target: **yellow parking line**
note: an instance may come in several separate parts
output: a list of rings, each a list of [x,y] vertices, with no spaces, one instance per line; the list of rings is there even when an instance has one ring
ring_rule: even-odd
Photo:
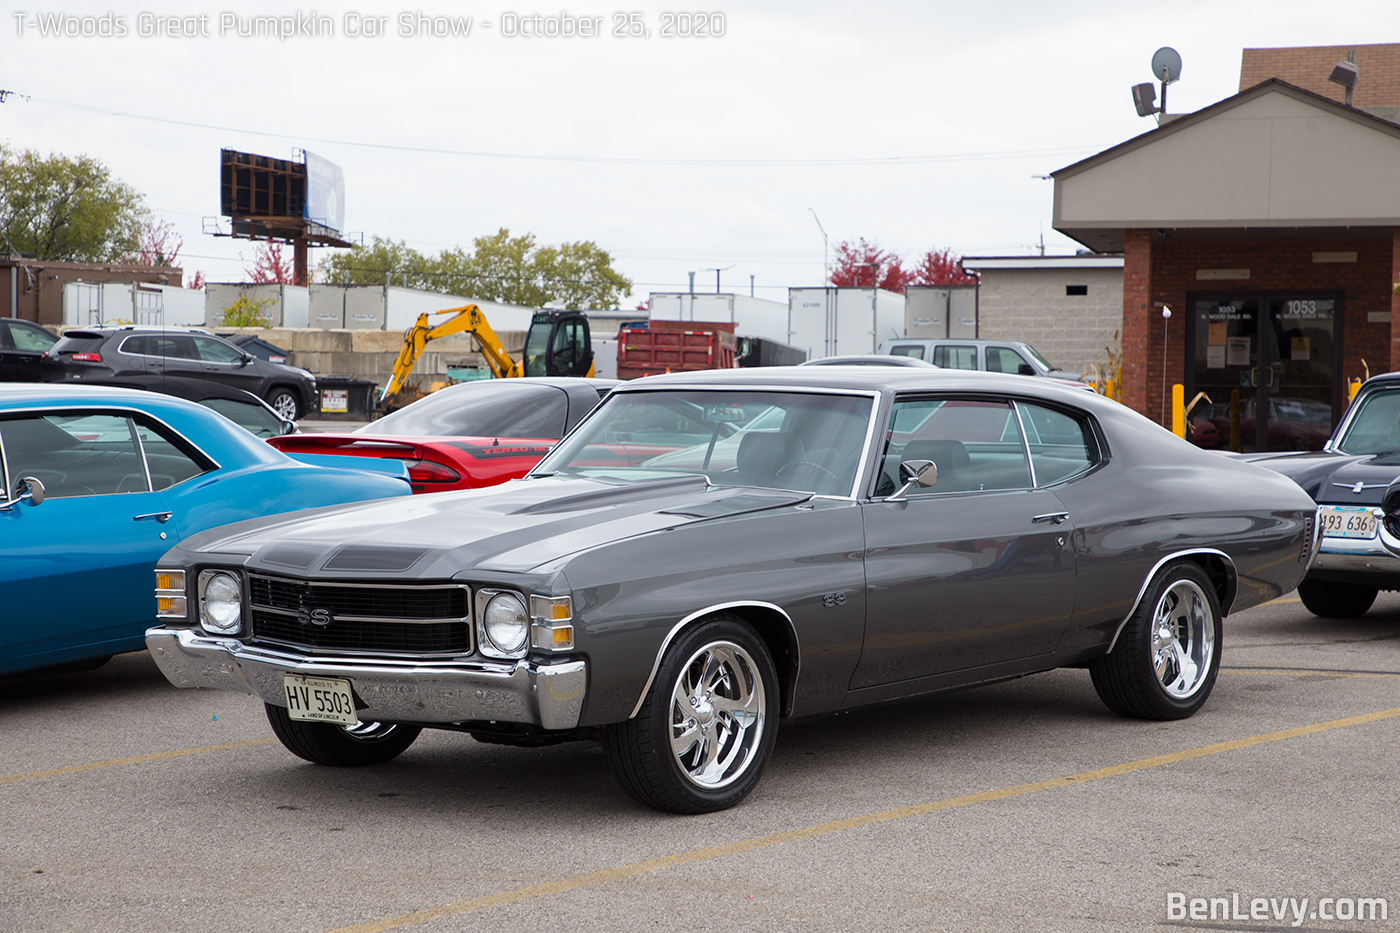
[[[581,888],[659,869],[714,859],[893,820],[1030,794],[1040,791],[1079,784],[1278,741],[1400,717],[1400,707],[1368,714],[1288,729],[1129,762],[1087,772],[843,819],[718,846],[642,861],[371,922],[340,928],[329,933],[378,933]]]
[[[1222,666],[1220,670],[1235,674],[1292,676],[1303,677],[1370,678],[1400,678],[1400,672],[1368,671],[1345,671],[1322,669],[1252,668],[1226,667]]]
[[[277,742],[276,737],[200,747],[79,765],[28,773],[0,776],[0,784],[73,773],[131,764],[167,759],[211,752],[255,746]]]

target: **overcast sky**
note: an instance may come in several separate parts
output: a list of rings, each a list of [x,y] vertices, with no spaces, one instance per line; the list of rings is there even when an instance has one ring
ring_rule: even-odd
[[[1163,45],[1177,49],[1185,65],[1167,97],[1171,113],[1192,112],[1237,92],[1243,48],[1400,42],[1400,6],[1391,0],[1325,5],[1318,0],[1115,2],[726,2],[696,5],[694,17],[663,18],[677,3],[306,3],[150,0],[150,5],[49,0],[8,0],[0,27],[0,90],[14,92],[0,108],[0,140],[16,148],[98,157],[181,232],[183,265],[213,281],[243,281],[253,253],[250,243],[206,234],[219,212],[219,149],[232,148],[286,159],[303,147],[344,168],[346,230],[352,235],[392,237],[430,254],[505,227],[547,243],[594,240],[635,284],[630,306],[651,291],[685,290],[694,271],[697,289],[733,291],[786,301],[787,287],[822,284],[825,230],[831,246],[863,236],[913,262],[926,250],[948,248],[961,255],[1014,255],[1071,252],[1079,245],[1051,230],[1052,182],[1040,177],[1154,127],[1132,109],[1130,86],[1150,80],[1151,55]],[[300,34],[248,36],[275,15]],[[119,33],[85,38],[41,33],[62,30]],[[676,33],[708,27],[708,36],[661,36],[668,22]],[[466,28],[469,36],[436,37],[435,29]],[[528,35],[553,29],[576,34],[556,37]],[[208,35],[170,36],[172,27]]]

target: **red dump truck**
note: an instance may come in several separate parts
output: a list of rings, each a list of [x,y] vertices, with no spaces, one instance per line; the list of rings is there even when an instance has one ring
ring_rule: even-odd
[[[669,372],[735,368],[738,342],[735,323],[688,321],[661,321],[653,320],[644,325],[629,325],[621,327],[618,332],[617,377],[623,380]]]

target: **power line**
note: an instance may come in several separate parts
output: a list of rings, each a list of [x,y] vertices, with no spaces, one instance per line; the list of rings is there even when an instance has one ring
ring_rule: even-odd
[[[923,164],[1057,156],[1083,152],[1095,152],[1107,147],[1084,146],[913,156],[801,159],[717,159],[616,157],[496,152],[415,146],[314,137],[200,123],[36,97],[26,100],[93,113],[227,133],[236,133],[313,143],[389,151],[495,159],[575,163],[671,166],[754,167],[829,167],[877,165]]]

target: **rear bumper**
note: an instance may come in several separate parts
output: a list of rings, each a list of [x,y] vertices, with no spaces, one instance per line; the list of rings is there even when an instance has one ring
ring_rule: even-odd
[[[271,704],[286,706],[283,675],[289,673],[350,680],[357,703],[357,713],[363,721],[438,723],[489,721],[534,724],[549,730],[571,729],[578,726],[587,686],[586,662],[579,660],[556,663],[460,661],[405,661],[357,657],[311,656],[246,645],[234,639],[212,637],[195,630],[158,627],[147,630],[146,645],[165,677],[177,687],[220,689],[252,694]]]

